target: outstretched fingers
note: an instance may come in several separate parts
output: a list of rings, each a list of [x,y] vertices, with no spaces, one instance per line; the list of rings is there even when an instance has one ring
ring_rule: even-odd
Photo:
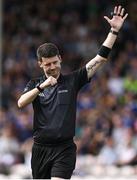
[[[124,20],[127,18],[128,14],[127,12],[124,16],[125,9],[120,5],[119,6],[115,6],[114,9],[114,11],[110,14],[113,16],[118,16],[122,18]],[[106,19],[108,23],[111,23],[111,19],[106,16],[104,16],[104,19]]]
[[[105,18],[108,22],[109,23],[111,19],[110,19],[106,16],[104,16],[104,20]]]
[[[114,10],[114,14],[118,13],[117,12],[117,6],[115,6]]]
[[[117,13],[117,15],[121,15],[121,8],[122,8],[119,4],[117,11],[116,15]]]
[[[124,13],[125,9],[120,6],[118,8],[118,15],[122,17],[123,21],[124,20],[127,18],[128,14],[127,12],[124,16]]]
[[[125,9],[123,7],[120,13],[121,16],[123,17]]]
[[[127,17],[128,15],[128,14],[127,12],[123,18],[124,21]]]
[[[114,12],[110,14],[112,14],[114,16],[121,16],[124,21],[127,17],[128,15],[128,14],[127,12],[124,16],[125,9],[121,7],[123,6],[119,5],[119,6],[115,6],[114,8]],[[105,18],[108,22],[108,18],[105,17]]]

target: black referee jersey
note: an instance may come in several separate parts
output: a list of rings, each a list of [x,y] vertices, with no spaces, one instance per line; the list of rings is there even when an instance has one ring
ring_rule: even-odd
[[[85,84],[89,82],[87,75],[87,72],[86,67],[84,67],[80,69],[69,74],[65,75],[60,74],[60,75],[57,81],[57,84],[53,86],[46,87],[42,93],[39,93],[32,103],[33,105],[34,113],[33,130],[33,134],[34,142],[38,144],[44,145],[48,145],[48,144],[52,145],[64,142],[73,139],[75,132],[76,109],[76,101],[78,92]],[[25,93],[31,90],[43,82],[47,79],[45,75],[38,78],[30,80],[25,88],[23,93]]]

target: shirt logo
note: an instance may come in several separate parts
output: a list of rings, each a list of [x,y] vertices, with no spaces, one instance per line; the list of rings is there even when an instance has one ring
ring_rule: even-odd
[[[67,93],[69,91],[67,90],[59,90],[58,93]]]
[[[44,93],[41,93],[37,95],[41,96],[39,97],[44,97]]]

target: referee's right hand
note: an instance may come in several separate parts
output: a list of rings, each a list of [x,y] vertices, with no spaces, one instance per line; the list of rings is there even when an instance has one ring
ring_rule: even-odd
[[[49,78],[48,76],[48,80],[47,78],[42,84],[41,82],[40,88],[44,89],[44,88],[49,86],[53,86],[57,83],[57,79],[51,76]]]
[[[37,96],[40,92],[39,91],[36,87],[35,88],[29,91],[22,95],[21,96],[18,101],[18,107],[21,108],[27,105],[28,104],[32,103],[32,102]],[[46,87],[55,85],[57,83],[57,79],[55,79],[55,78],[51,76],[47,79],[42,83],[41,83],[39,87],[42,89],[46,88]]]

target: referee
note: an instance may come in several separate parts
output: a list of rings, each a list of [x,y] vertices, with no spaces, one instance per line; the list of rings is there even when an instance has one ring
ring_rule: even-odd
[[[76,157],[76,146],[73,140],[75,133],[76,105],[76,101],[78,92],[84,85],[90,81],[90,79],[100,65],[107,61],[108,56],[117,37],[119,31],[122,26],[124,21],[128,14],[124,14],[124,10],[121,6],[117,6],[114,8],[113,17],[110,19],[104,15],[104,17],[110,25],[111,29],[106,39],[100,49],[97,55],[87,63],[85,67],[82,68],[67,75],[60,74],[61,68],[61,57],[58,49],[54,44],[50,43],[46,43],[41,45],[37,50],[38,63],[40,67],[44,70],[44,75],[38,78],[30,80],[26,86],[23,93],[19,99],[18,102],[19,109],[31,103],[33,104],[34,115],[33,130],[34,130],[33,134],[34,142],[32,150],[32,157],[31,161],[32,173],[34,179],[50,179],[54,180],[65,179],[70,179],[72,175],[73,171],[75,167]]]

